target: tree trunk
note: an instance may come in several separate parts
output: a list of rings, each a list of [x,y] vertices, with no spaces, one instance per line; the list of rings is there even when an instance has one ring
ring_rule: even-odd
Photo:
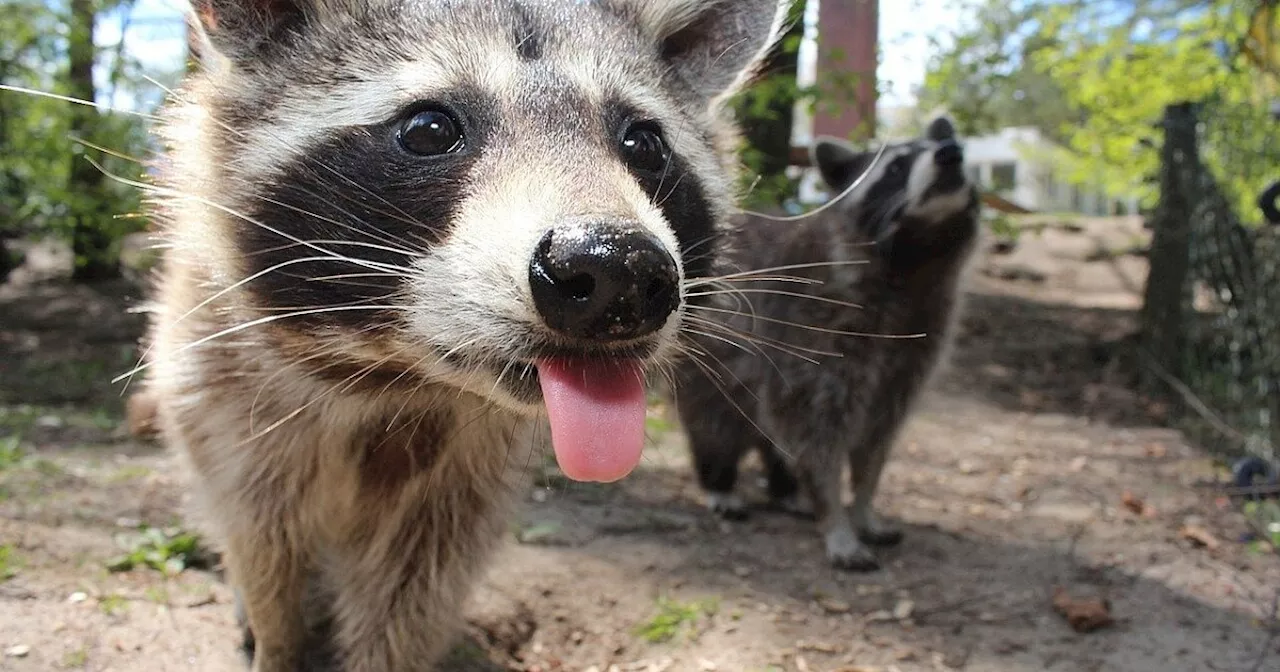
[[[68,157],[72,162],[68,187],[73,199],[72,247],[76,260],[73,279],[79,282],[89,282],[119,277],[118,252],[108,229],[112,213],[104,212],[106,177],[77,150]],[[71,0],[68,39],[68,92],[71,97],[94,102],[96,95],[93,72],[96,51],[93,36],[96,14],[94,0]],[[99,113],[94,107],[76,105],[72,113],[71,131],[74,136],[92,141],[95,137]]]
[[[1198,147],[1196,107],[1189,102],[1166,107],[1163,123],[1164,143],[1162,148],[1159,203],[1154,214],[1153,235],[1149,256],[1150,270],[1145,291],[1141,320],[1141,344],[1152,360],[1167,375],[1180,380],[1184,372],[1191,256],[1192,218],[1198,203],[1201,169]],[[1167,381],[1150,367],[1143,367],[1143,386],[1150,392],[1168,392]]]

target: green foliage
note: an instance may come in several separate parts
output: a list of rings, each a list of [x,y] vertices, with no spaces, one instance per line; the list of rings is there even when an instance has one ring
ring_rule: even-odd
[[[152,528],[144,526],[135,533],[118,535],[115,542],[127,552],[107,562],[107,569],[113,572],[126,572],[144,566],[171,576],[179,574],[187,567],[208,567],[210,558],[207,551],[202,547],[198,536],[181,530]]]
[[[1012,125],[1034,125],[1061,143],[1062,149],[1040,159],[1052,162],[1060,176],[1077,185],[1100,187],[1111,196],[1137,195],[1146,208],[1154,204],[1161,135],[1158,125],[1165,106],[1182,101],[1205,101],[1251,106],[1259,110],[1259,132],[1276,132],[1261,119],[1268,97],[1258,71],[1245,66],[1237,50],[1258,1],[1220,0],[1130,0],[1126,2],[1089,3],[1078,0],[1031,0],[1016,4],[982,0],[977,7],[977,20],[957,34],[953,46],[939,54],[930,64],[921,98],[923,105],[946,105],[966,133],[981,133]],[[1256,198],[1256,191],[1238,184],[1229,190]]]
[[[91,237],[99,243],[86,248],[112,266],[119,255],[119,239],[141,227],[141,219],[124,217],[138,211],[141,197],[137,189],[107,178],[84,181],[85,174],[96,178],[98,169],[86,163],[89,158],[110,173],[136,179],[142,170],[133,158],[147,154],[146,124],[139,115],[105,112],[47,97],[11,91],[0,91],[0,238],[59,236],[67,239]],[[82,97],[95,90],[93,82],[77,82],[70,67],[69,45],[82,34],[71,30],[71,26],[102,20],[108,11],[130,8],[132,0],[100,0],[73,2],[66,0],[6,0],[0,4],[0,83],[11,86],[63,96]],[[99,101],[119,87],[136,88],[148,73],[118,46],[90,54],[107,74],[105,90],[96,91]],[[91,147],[104,147],[120,157]]]

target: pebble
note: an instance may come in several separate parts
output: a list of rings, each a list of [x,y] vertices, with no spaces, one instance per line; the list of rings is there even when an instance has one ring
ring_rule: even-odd
[[[5,655],[9,657],[18,658],[26,657],[31,652],[31,647],[26,645],[15,645],[5,650]]]

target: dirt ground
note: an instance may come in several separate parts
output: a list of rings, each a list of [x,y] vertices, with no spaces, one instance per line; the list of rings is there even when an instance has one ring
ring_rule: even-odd
[[[526,501],[470,613],[470,636],[456,652],[454,670],[589,671],[1059,671],[1280,670],[1280,642],[1275,615],[1280,586],[1280,559],[1267,547],[1247,542],[1244,518],[1197,481],[1221,477],[1214,459],[1159,424],[1162,409],[1127,390],[1100,345],[1132,330],[1144,265],[1138,257],[1090,261],[1143,236],[1134,220],[1105,220],[1024,237],[1013,254],[989,255],[978,263],[953,363],[915,414],[889,465],[879,502],[883,512],[907,526],[906,542],[882,553],[886,569],[870,574],[845,574],[826,567],[812,522],[762,510],[745,523],[719,522],[703,512],[677,427],[655,407],[647,458],[639,472],[611,487],[568,484],[547,465],[531,466]],[[157,446],[131,440],[121,426],[122,400],[109,378],[129,368],[141,319],[125,310],[140,297],[132,284],[76,289],[23,272],[0,295],[0,670],[218,671],[243,669],[228,590],[214,569],[122,569],[116,556],[148,547],[121,536],[142,525],[179,527],[183,483],[172,458]],[[1055,586],[1079,600],[1101,599],[1113,624],[1078,634],[1053,607]],[[179,553],[151,548],[158,565]]]

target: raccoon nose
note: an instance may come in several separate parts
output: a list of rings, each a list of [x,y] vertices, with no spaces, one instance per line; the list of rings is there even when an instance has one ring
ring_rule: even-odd
[[[961,164],[964,159],[963,150],[957,143],[948,140],[941,143],[934,153],[934,161],[938,166],[947,167],[952,167]]]
[[[529,275],[535,307],[548,327],[565,335],[577,338],[608,341],[635,338],[657,331],[679,304],[679,276],[675,261],[658,239],[634,223],[596,222],[565,225],[551,229],[541,239],[532,258]]]

